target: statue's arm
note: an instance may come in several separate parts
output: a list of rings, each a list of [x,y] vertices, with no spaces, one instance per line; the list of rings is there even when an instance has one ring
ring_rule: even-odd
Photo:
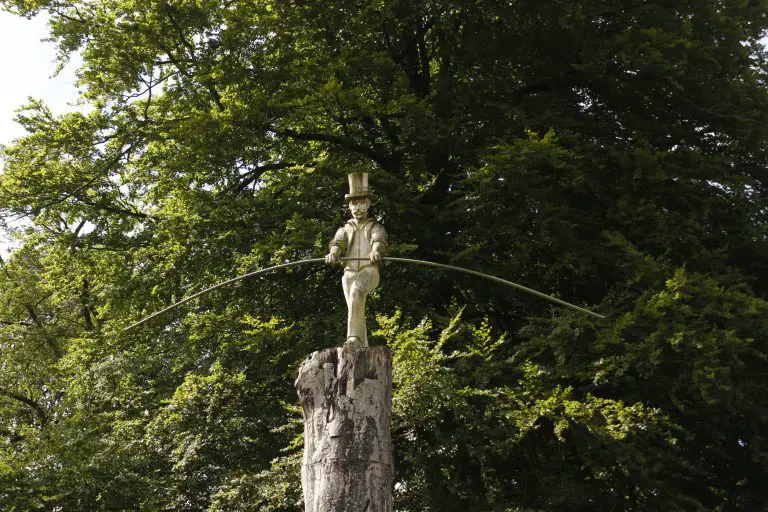
[[[346,232],[343,227],[338,229],[329,245],[329,253],[326,255],[325,260],[327,264],[333,264],[338,262],[340,257],[346,252],[347,246]]]
[[[379,263],[383,254],[385,253],[388,245],[386,230],[380,224],[375,224],[372,229],[371,251],[370,256],[371,262],[375,263]]]

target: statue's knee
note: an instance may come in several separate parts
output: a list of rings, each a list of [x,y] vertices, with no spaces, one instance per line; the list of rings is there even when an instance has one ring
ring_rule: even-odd
[[[356,302],[363,300],[364,300],[368,293],[368,291],[364,288],[358,287],[356,286],[352,288],[351,293],[352,300]]]

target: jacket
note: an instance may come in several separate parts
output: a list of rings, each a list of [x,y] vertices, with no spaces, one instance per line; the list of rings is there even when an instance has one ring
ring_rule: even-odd
[[[330,248],[335,246],[340,247],[342,256],[346,255],[347,251],[352,244],[356,233],[356,222],[350,218],[344,226],[338,229],[335,235],[329,244]],[[386,250],[387,244],[387,233],[383,226],[370,218],[363,222],[362,227],[368,240],[370,245],[369,252],[372,250],[375,243],[380,243],[384,245],[384,250]]]

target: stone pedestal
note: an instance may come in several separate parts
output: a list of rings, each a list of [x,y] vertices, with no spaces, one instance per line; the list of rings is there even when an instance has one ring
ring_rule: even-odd
[[[359,348],[346,346],[313,353],[302,365],[295,384],[304,410],[305,445],[302,469],[302,482],[306,512],[392,512],[393,471],[390,430],[391,416],[391,352],[387,347]]]

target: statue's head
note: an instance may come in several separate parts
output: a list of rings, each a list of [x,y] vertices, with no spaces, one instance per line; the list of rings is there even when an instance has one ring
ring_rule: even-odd
[[[348,202],[350,210],[354,218],[359,221],[367,218],[368,210],[371,204],[371,191],[368,185],[368,173],[364,172],[358,172],[348,174],[349,188],[350,192],[344,196]]]
[[[363,197],[361,198],[355,198],[350,200],[348,204],[353,217],[357,220],[361,221],[366,219],[371,204],[371,200],[367,197]]]

